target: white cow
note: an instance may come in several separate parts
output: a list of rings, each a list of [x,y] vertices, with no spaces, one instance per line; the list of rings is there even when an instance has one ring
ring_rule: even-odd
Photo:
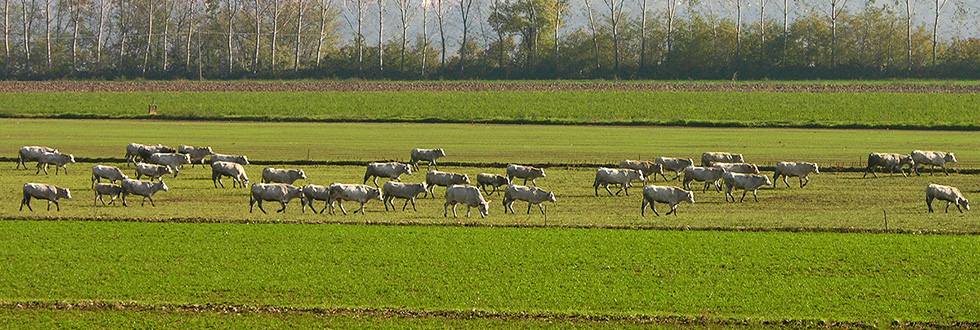
[[[32,183],[28,183],[23,186],[23,196],[19,211],[26,205],[32,213],[33,210],[30,204],[32,198],[47,200],[47,209],[49,212],[51,203],[55,204],[58,212],[60,209],[60,205],[58,201],[63,198],[70,200],[72,197],[69,189],[63,188],[48,184]]]
[[[547,206],[542,203],[549,202],[555,203],[557,200],[555,194],[536,187],[529,187],[517,185],[511,185],[504,191],[503,202],[505,215],[508,211],[516,215],[516,213],[513,208],[514,201],[524,201],[528,203],[527,214],[530,214],[532,205],[537,205],[542,215],[547,216],[546,212]]]
[[[915,162],[910,155],[906,155],[894,153],[869,153],[867,160],[867,166],[863,177],[865,178],[869,172],[876,178],[878,177],[874,170],[879,167],[886,169],[891,173],[898,171],[904,176],[908,177],[903,168],[907,164],[913,172],[915,167]]]
[[[784,184],[788,187],[787,177],[798,177],[800,181],[800,187],[803,188],[809,183],[809,174],[819,174],[819,167],[816,163],[806,162],[780,162],[776,164],[776,168],[774,172],[773,181],[776,182],[781,177],[782,177]]]
[[[262,183],[281,183],[293,185],[296,181],[302,179],[307,179],[305,172],[301,169],[278,169],[270,167],[263,168],[262,177]]]
[[[643,199],[641,203],[641,216],[645,216],[645,211],[648,204],[657,217],[660,215],[656,208],[656,203],[664,203],[669,205],[671,209],[666,215],[674,214],[676,217],[678,205],[683,202],[695,203],[693,192],[673,187],[650,185],[643,188]]]
[[[598,196],[598,188],[602,185],[611,196],[615,195],[609,190],[608,185],[612,184],[620,186],[620,189],[614,194],[617,195],[621,192],[625,191],[626,195],[629,196],[628,189],[633,181],[645,181],[643,174],[639,170],[623,169],[599,168],[596,173],[593,186],[595,191],[595,196]]]
[[[237,186],[244,188],[248,184],[249,180],[247,176],[245,168],[241,164],[229,162],[218,161],[218,162],[211,163],[212,171],[212,179],[215,189],[219,185],[224,188],[221,178],[225,176],[231,177],[233,180],[233,188]]]
[[[912,169],[917,175],[920,175],[919,171],[919,167],[923,165],[929,165],[931,168],[930,175],[933,175],[936,167],[940,167],[946,175],[949,175],[947,168],[947,164],[957,164],[957,159],[953,153],[938,151],[926,151],[916,150],[911,153],[911,157],[914,162]]]
[[[719,193],[721,190],[721,181],[723,176],[726,172],[725,169],[717,167],[696,167],[692,166],[685,169],[684,172],[683,187],[688,190],[691,190],[690,182],[704,182],[703,193],[706,192],[709,186],[714,185]]]
[[[469,217],[473,207],[477,207],[482,219],[489,215],[489,205],[490,201],[484,199],[478,187],[467,185],[454,185],[447,188],[445,197],[446,201],[444,205],[444,217],[448,217],[448,209],[451,204],[454,218],[458,218],[456,208],[457,204],[465,204],[467,208],[466,216]]]
[[[128,206],[126,200],[127,196],[131,194],[143,197],[141,204],[141,206],[145,206],[145,201],[148,200],[151,202],[151,206],[155,207],[155,204],[151,197],[160,191],[168,192],[169,189],[162,179],[157,182],[127,179],[122,182],[123,191],[122,196],[122,206]]]
[[[435,167],[438,169],[436,160],[440,158],[447,156],[442,148],[436,149],[426,149],[414,148],[411,153],[411,159],[409,163],[418,171],[418,163],[421,161],[425,161],[428,163],[427,167]]]
[[[664,168],[663,164],[658,163],[650,161],[629,160],[625,160],[620,163],[620,168],[632,169],[637,170],[642,172],[645,177],[654,181],[656,180],[656,176],[659,175],[666,181],[668,181],[664,175]]]
[[[395,162],[376,162],[374,163],[368,163],[362,184],[366,184],[369,179],[373,178],[374,187],[378,187],[378,178],[387,178],[395,181],[399,181],[401,175],[412,175],[412,165]]]
[[[56,176],[60,169],[64,169],[65,174],[68,174],[67,169],[67,165],[75,163],[75,157],[71,154],[64,154],[55,152],[53,153],[44,153],[39,156],[37,160],[37,170],[35,174],[39,174],[43,170],[45,174],[49,174],[47,169],[49,165],[54,165],[56,168]]]
[[[334,214],[334,209],[333,204],[335,200],[344,215],[348,214],[343,205],[343,201],[352,201],[360,203],[360,208],[354,211],[355,214],[359,212],[363,215],[366,204],[371,200],[383,200],[382,192],[377,188],[361,184],[343,184],[335,183],[329,186],[329,198],[328,205],[330,214]]]
[[[712,166],[715,162],[726,163],[743,163],[744,159],[742,155],[733,153],[723,152],[706,152],[702,154],[701,165],[703,167],[708,167]]]
[[[536,179],[546,177],[544,169],[530,166],[517,165],[513,164],[509,164],[506,169],[508,180],[512,182],[514,178],[524,179],[523,185],[527,185],[528,180],[530,180],[533,186],[536,186]]]
[[[959,189],[954,187],[935,184],[930,184],[926,189],[926,201],[929,213],[933,213],[932,202],[936,199],[947,202],[945,212],[948,213],[949,207],[951,204],[955,204],[958,210],[963,214],[963,209],[970,210],[969,202],[960,191]]]
[[[256,183],[251,186],[250,190],[249,209],[249,213],[253,213],[255,204],[257,204],[261,212],[266,213],[262,205],[264,201],[271,201],[280,203],[281,207],[276,213],[285,213],[286,206],[292,199],[299,198],[301,202],[301,209],[305,209],[306,200],[303,192],[301,188],[292,185],[275,183],[267,184]]]
[[[93,186],[97,183],[101,182],[101,179],[106,179],[112,182],[121,181],[129,178],[118,168],[113,166],[101,165],[96,165],[92,167],[92,184]]]
[[[28,162],[37,161],[40,156],[45,153],[60,153],[57,149],[52,148],[43,146],[24,146],[19,150],[18,155],[17,166],[14,168],[17,169],[22,168],[27,169],[26,163]]]
[[[689,158],[683,158],[657,157],[654,163],[661,164],[664,170],[674,171],[675,177],[670,180],[675,180],[679,178],[681,173],[685,168],[693,166],[693,160]]]
[[[748,191],[752,191],[756,202],[758,202],[757,191],[760,187],[767,186],[773,186],[772,182],[768,176],[752,174],[732,173],[728,173],[726,172],[723,177],[725,183],[726,193],[726,202],[731,198],[731,202],[735,202],[735,198],[731,192],[735,189],[743,190],[743,194],[739,202],[743,201]]]
[[[112,205],[117,198],[121,195],[124,190],[122,186],[110,183],[96,183],[93,188],[95,194],[95,198],[93,204],[96,205],[100,200],[103,205]],[[104,201],[103,196],[110,196],[111,200],[107,203]]]
[[[417,211],[415,201],[419,194],[425,193],[427,191],[427,187],[425,183],[412,183],[390,182],[386,182],[382,188],[383,198],[386,212],[390,204],[392,210],[396,210],[393,200],[397,198],[400,199],[405,199],[405,203],[403,206],[403,211],[405,211],[409,203],[411,203],[414,211]]]

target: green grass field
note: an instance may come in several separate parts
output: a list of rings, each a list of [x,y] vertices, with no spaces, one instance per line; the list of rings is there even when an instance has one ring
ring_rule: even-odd
[[[941,213],[927,214],[924,199],[924,187],[931,182],[958,186],[969,197],[980,195],[980,186],[975,175],[904,178],[899,175],[863,180],[860,173],[827,173],[814,176],[807,189],[799,189],[796,181],[790,181],[791,186],[760,190],[758,204],[749,193],[745,203],[726,203],[722,193],[714,191],[703,193],[697,184],[696,204],[681,204],[678,216],[656,217],[648,211],[646,219],[640,216],[641,183],[637,183],[629,196],[611,197],[600,187],[600,196],[595,198],[592,186],[595,170],[590,168],[572,169],[552,168],[547,171],[548,177],[539,180],[539,186],[556,193],[559,203],[549,206],[549,216],[545,220],[535,207],[530,216],[526,215],[526,204],[520,201],[514,205],[519,215],[504,214],[500,194],[490,195],[491,215],[481,220],[475,210],[471,218],[464,218],[465,206],[458,207],[460,219],[443,218],[444,187],[436,187],[436,197],[418,201],[418,212],[401,212],[402,202],[397,202],[398,211],[385,212],[381,202],[373,201],[367,205],[367,214],[342,216],[338,209],[336,215],[301,213],[298,199],[289,205],[285,215],[274,213],[279,204],[265,204],[270,215],[263,214],[256,208],[253,214],[248,214],[248,193],[246,189],[232,189],[230,180],[224,180],[228,189],[213,188],[209,168],[185,168],[180,177],[165,179],[171,189],[154,197],[157,207],[139,206],[141,199],[131,199],[129,207],[95,205],[90,187],[90,164],[74,164],[69,175],[35,176],[33,170],[0,169],[0,200],[8,201],[0,206],[0,218],[138,220],[146,221],[293,222],[389,223],[519,225],[666,227],[791,229],[796,228],[885,230],[883,211],[888,212],[888,229],[964,232],[980,232],[980,215],[975,212],[943,214],[943,202],[935,202]],[[75,200],[64,201],[61,212],[46,211],[44,202],[34,202],[35,212],[17,211],[24,182],[52,183],[72,189]],[[357,166],[304,166],[309,180],[296,182],[300,185],[311,183],[326,185],[334,182],[361,183],[365,169]],[[480,172],[503,173],[502,169],[446,167],[442,169],[468,174],[473,181]],[[261,179],[261,166],[249,166],[249,175],[255,182]],[[405,182],[424,182],[424,175],[418,174],[402,177]],[[354,211],[358,205],[347,203],[347,211]],[[674,181],[666,185],[679,186],[680,182]],[[664,212],[667,206],[659,205],[659,210]],[[318,209],[323,207],[323,202],[316,203]]]
[[[980,319],[976,275],[980,240],[975,236],[931,236],[875,234],[753,233],[491,228],[271,225],[24,222],[1,221],[0,252],[6,266],[0,269],[0,295],[6,301],[136,301],[146,304],[201,304],[212,303],[306,307],[396,307],[411,310],[478,310],[496,312],[545,311],[570,315],[678,315],[713,319],[862,321],[885,326],[894,320],[945,323]]]
[[[707,151],[726,151],[743,153],[749,162],[770,166],[779,161],[814,161],[826,166],[864,167],[868,152],[889,152],[908,153],[915,149],[952,151],[956,154],[962,168],[980,168],[980,132],[879,130],[784,129],[645,127],[565,126],[378,123],[269,123],[105,120],[0,119],[0,149],[5,157],[16,157],[17,151],[23,145],[49,145],[79,157],[98,158],[123,158],[126,144],[130,142],[201,145],[211,145],[216,152],[248,155],[251,160],[280,161],[304,160],[343,161],[408,160],[411,148],[420,147],[442,147],[448,154],[444,161],[466,163],[541,163],[564,164],[587,163],[613,163],[625,159],[652,159],[658,156],[689,157],[699,161],[701,153]]]
[[[52,117],[145,118],[148,104],[157,104],[163,119],[235,119],[258,120],[442,122],[573,124],[684,125],[775,127],[870,127],[980,129],[979,94],[909,93],[814,93],[730,92],[647,92],[643,91],[571,92],[437,92],[412,91],[410,92],[138,92],[122,93],[92,92],[34,93],[12,92],[0,94],[0,117]]]

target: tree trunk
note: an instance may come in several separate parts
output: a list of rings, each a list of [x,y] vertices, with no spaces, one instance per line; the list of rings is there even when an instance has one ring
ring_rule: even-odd
[[[789,30],[788,15],[789,9],[788,11],[789,0],[783,0],[783,27],[782,36],[783,34],[782,61],[785,66],[787,60],[787,49],[789,41]]]
[[[27,0],[22,0],[22,12],[23,16],[22,20],[23,30],[23,44],[25,52],[27,70],[31,72],[31,51],[30,47],[31,39],[31,34],[34,10],[35,1],[31,0],[30,5],[28,5]],[[30,9],[30,15],[27,13]]]
[[[446,63],[446,41],[444,27],[444,16],[445,12],[443,10],[442,0],[436,0],[436,14],[439,27],[439,31],[441,42],[441,59],[440,66],[444,68]]]
[[[676,11],[676,2],[672,1],[667,1],[667,8],[666,19],[667,23],[666,40],[666,52],[664,58],[665,62],[669,60],[672,52],[673,46],[673,27],[674,19]]]
[[[767,0],[760,0],[760,39],[761,37],[760,46],[760,53],[764,58],[766,54],[766,26],[765,5]]]
[[[737,71],[741,61],[741,24],[741,0],[734,0],[736,7],[736,19],[735,28],[736,30],[735,35],[736,39],[735,52],[735,66]]]
[[[257,74],[259,69],[260,56],[261,30],[261,17],[259,0],[253,0],[254,7],[255,25],[255,35],[253,59],[252,68],[253,74]]]
[[[271,71],[274,75],[276,72],[276,66],[277,60],[276,56],[277,52],[278,27],[278,19],[281,13],[281,0],[273,0],[273,13],[272,30],[271,48],[270,65]]]
[[[932,63],[934,67],[937,63],[938,34],[939,21],[940,19],[940,13],[947,3],[947,0],[935,0],[935,13],[933,25],[932,42]]]
[[[169,53],[170,49],[169,38],[169,27],[173,12],[176,1],[171,0],[164,21],[164,26],[162,46],[162,70],[166,73],[169,69]]]
[[[559,38],[561,23],[562,25],[561,19],[563,12],[564,7],[561,0],[555,0],[554,4],[555,8],[554,9],[555,13],[554,22],[554,33],[553,56],[555,75],[557,77],[559,77],[560,67],[560,47]]]
[[[303,21],[304,7],[304,0],[298,0],[298,17],[296,33],[296,38],[294,52],[294,72],[298,72],[299,65],[300,61],[300,51]]]
[[[620,73],[620,44],[619,25],[623,7],[623,0],[604,0],[610,12],[609,16],[613,39],[614,67],[614,77],[618,77]]]
[[[153,16],[153,1],[147,1],[147,27],[148,25],[147,33],[146,46],[144,55],[144,59],[142,69],[142,74],[145,76],[147,69],[149,57],[152,49]]]
[[[5,64],[8,68],[11,61],[10,58],[9,35],[9,0],[4,0],[4,40],[5,60]]]
[[[398,7],[401,25],[401,36],[400,43],[401,41],[399,70],[404,73],[405,68],[407,41],[407,30],[409,26],[409,8],[411,4],[411,0],[397,0],[396,4]]]
[[[228,65],[227,70],[228,74],[232,74],[234,70],[233,40],[234,30],[234,20],[235,16],[238,6],[235,0],[227,0],[228,25],[227,46],[227,59]]]
[[[46,54],[46,58],[47,68],[49,71],[52,67],[51,42],[51,37],[50,28],[52,20],[51,19],[51,0],[45,0],[45,8],[44,12],[45,16],[45,34]]]
[[[429,1],[423,0],[422,5],[422,39],[421,60],[421,64],[420,77],[424,79],[426,75],[427,54],[428,46],[427,24],[428,2]]]
[[[597,28],[596,23],[594,17],[594,12],[591,5],[591,0],[585,0],[585,4],[587,8],[588,14],[589,23],[592,34],[593,48],[593,55],[595,63],[594,62],[596,71],[600,70],[600,60],[599,47],[597,33]]]
[[[461,18],[462,28],[462,41],[459,52],[460,60],[460,74],[462,77],[465,72],[466,49],[466,45],[468,40],[469,15],[473,0],[459,0],[459,5]]]
[[[98,27],[96,45],[96,61],[101,68],[102,58],[102,51],[104,38],[103,37],[106,15],[110,8],[106,4],[112,5],[110,0],[100,0],[99,7],[99,12]]]
[[[378,61],[379,69],[383,76],[384,70],[384,46],[383,42],[384,36],[384,5],[386,0],[377,0],[378,8],[379,25],[378,48]]]
[[[907,38],[907,53],[906,51],[907,59],[907,67],[910,72],[913,68],[913,62],[912,55],[913,57],[912,40],[912,17],[913,13],[912,0],[905,0],[906,8],[906,16]]]
[[[68,2],[71,9],[73,30],[72,33],[72,71],[78,71],[77,61],[78,39],[79,34],[80,14],[81,9],[80,8],[81,2]]]
[[[641,4],[640,9],[641,13],[640,28],[640,51],[639,66],[639,70],[642,74],[645,68],[646,52],[647,45],[646,41],[647,39],[646,35],[647,29],[647,0],[640,0]]]
[[[192,41],[194,26],[193,21],[188,23],[188,29],[186,41],[185,56],[185,69],[188,74],[192,73],[191,62],[191,49]],[[191,0],[190,4],[189,13],[190,21],[193,20],[194,10],[194,5],[196,1]]]
[[[327,7],[327,0],[320,0],[319,34],[316,51],[316,66],[318,70],[321,62],[322,52],[322,46],[324,39],[325,26]]]

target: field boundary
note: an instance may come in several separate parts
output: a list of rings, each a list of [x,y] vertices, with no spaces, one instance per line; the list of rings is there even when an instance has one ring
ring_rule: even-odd
[[[455,222],[448,221],[443,223],[412,221],[357,221],[355,217],[347,217],[350,221],[329,219],[286,221],[280,219],[260,220],[238,219],[218,219],[194,217],[143,218],[109,217],[13,216],[0,216],[0,222],[7,221],[85,222],[104,222],[178,224],[218,224],[241,225],[339,225],[362,226],[401,227],[492,228],[549,229],[621,230],[721,232],[752,233],[826,233],[849,234],[886,234],[952,236],[980,236],[980,231],[959,231],[924,229],[899,229],[840,227],[793,227],[687,226],[616,224],[576,224],[548,223],[494,223],[480,222],[474,218],[460,218]],[[658,217],[650,216],[652,222]]]
[[[398,160],[357,160],[353,161],[341,160],[330,161],[322,160],[255,160],[249,159],[250,165],[282,165],[305,166],[365,166],[373,162],[402,162]],[[564,168],[570,169],[595,168],[601,167],[618,168],[618,163],[522,163],[520,164],[548,169],[553,168],[559,169]],[[439,162],[440,166],[471,168],[504,168],[513,163],[503,162],[450,162]],[[867,169],[863,167],[831,166],[820,165],[820,173],[862,173]],[[126,159],[111,157],[76,157],[76,163],[126,163]],[[959,174],[971,175],[980,174],[980,168],[951,168],[950,171]],[[775,170],[775,166],[762,165],[757,167],[760,171],[771,172]],[[0,157],[0,162],[16,162],[18,158],[10,157]],[[927,174],[931,169],[923,167],[922,172]],[[889,175],[889,173],[878,170],[879,175]],[[672,173],[665,172],[665,176],[672,176]]]
[[[858,321],[811,319],[791,319],[779,320],[748,318],[730,318],[709,316],[632,314],[598,314],[567,312],[534,311],[530,312],[514,312],[473,309],[467,310],[436,310],[383,307],[302,307],[259,305],[215,304],[150,304],[128,301],[88,300],[74,301],[6,301],[0,302],[0,308],[9,310],[112,311],[179,313],[259,314],[286,315],[345,316],[359,316],[414,319],[425,318],[435,318],[459,320],[480,319],[510,321],[555,321],[579,323],[598,323],[611,322],[654,325],[721,326],[742,326],[828,328],[859,328],[866,329],[877,328],[877,324]],[[894,327],[980,327],[980,321],[960,321],[945,323],[922,321],[904,321],[894,320],[889,324]]]
[[[491,80],[473,81],[378,81],[356,80],[264,80],[208,81],[173,80],[168,81],[0,81],[0,91],[7,92],[305,92],[395,92],[418,91],[449,92],[563,91],[634,91],[665,92],[782,92],[837,93],[873,92],[890,93],[980,93],[980,84],[970,81],[887,81],[770,81],[618,81],[572,80],[557,81],[539,80],[495,81]]]
[[[258,116],[183,116],[160,114],[162,115],[136,115],[118,116],[94,114],[55,114],[39,115],[0,113],[0,119],[54,119],[77,120],[150,120],[200,122],[291,123],[319,123],[392,124],[462,124],[507,125],[570,126],[627,127],[680,127],[703,128],[769,128],[792,129],[831,129],[835,130],[858,129],[883,129],[913,131],[980,131],[980,124],[951,125],[947,124],[923,125],[893,124],[829,123],[814,122],[803,124],[775,122],[704,121],[700,120],[644,120],[622,121],[617,120],[584,122],[577,120],[543,119],[502,119],[498,118],[476,119],[416,118],[407,119],[393,118],[325,118]]]

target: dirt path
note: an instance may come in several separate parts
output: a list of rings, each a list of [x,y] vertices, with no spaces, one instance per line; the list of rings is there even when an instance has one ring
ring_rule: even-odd
[[[723,91],[746,92],[882,92],[905,93],[980,93],[980,84],[950,84],[907,82],[873,82],[869,83],[833,82],[751,82],[737,83],[715,82],[654,82],[550,81],[509,81],[505,82],[475,81],[423,82],[353,81],[324,80],[320,81],[109,81],[0,81],[0,92],[204,92],[227,91],[259,92],[318,91]]]

